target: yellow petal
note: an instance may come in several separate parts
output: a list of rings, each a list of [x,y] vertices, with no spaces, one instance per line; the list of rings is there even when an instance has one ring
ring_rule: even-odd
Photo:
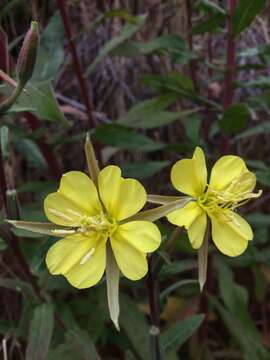
[[[81,172],[77,171],[73,171],[66,173],[62,176],[60,184],[59,192],[67,198],[86,211],[91,215],[95,215],[101,211],[101,205],[99,200],[97,191],[96,187],[91,179],[85,174]]]
[[[212,169],[210,178],[210,182],[209,186],[216,190],[222,190],[228,186],[234,178],[238,177],[242,173],[248,171],[246,167],[245,163],[240,157],[231,155],[227,155],[220,158],[214,165]]]
[[[84,255],[88,253],[93,245],[93,241],[89,238],[87,238],[79,234],[74,234],[58,241],[50,248],[47,254],[46,259],[46,263],[50,273],[55,275],[60,274],[64,274],[68,271],[78,262],[82,259]]]
[[[46,263],[50,273],[55,275],[59,274],[64,275],[71,284],[72,285],[77,288],[86,288],[94,285],[99,281],[103,274],[105,269],[106,257],[105,245],[106,243],[104,240],[98,241],[97,237],[93,238],[83,236],[79,234],[70,236],[55,243],[49,250],[46,257]]]
[[[206,186],[207,180],[207,171],[205,161],[204,153],[200,147],[196,147],[192,159],[184,159],[177,162],[173,167],[171,173],[171,180],[173,185],[177,190],[181,192],[195,197],[200,196],[203,192]]]
[[[111,244],[114,255],[118,266],[124,276],[133,281],[138,280],[145,276],[148,270],[148,267],[146,257],[146,253],[141,251],[140,251],[124,238],[123,238],[116,232],[111,239]]]
[[[81,289],[87,288],[97,284],[102,277],[104,273],[106,265],[106,241],[102,240],[97,244],[93,253],[91,251],[85,255],[84,259],[82,259],[81,263],[78,263],[74,266],[64,275],[72,286]]]
[[[87,216],[88,214],[86,211],[79,207],[64,196],[58,192],[49,194],[45,199],[44,204],[44,210],[47,218],[52,222],[58,225],[67,226],[78,226],[80,221],[83,216]]]
[[[96,188],[91,179],[84,173],[76,171],[66,173],[62,176],[59,189],[58,191],[47,196],[44,202],[44,208],[47,218],[51,221],[59,225],[70,226],[78,224],[82,216],[88,216],[95,215],[101,212],[101,207]]]
[[[131,221],[119,226],[114,236],[120,241],[126,241],[138,250],[146,253],[155,251],[159,247],[161,240],[161,235],[159,230],[157,226],[151,222],[145,221]]]
[[[202,210],[197,203],[198,202],[192,201],[182,208],[178,210],[174,211],[168,215],[167,216],[168,221],[175,225],[180,226],[184,226],[187,230],[191,224],[202,212]]]
[[[196,249],[200,248],[203,242],[204,237],[206,230],[207,222],[207,218],[206,214],[203,210],[192,223],[188,229],[188,236],[190,241],[193,248]]]
[[[146,200],[146,193],[144,187],[140,183],[140,182],[134,179],[125,179],[121,177],[121,171],[119,167],[110,165],[106,167],[100,172],[98,181],[99,183],[99,191],[101,199],[109,214],[119,221],[127,218],[135,214],[140,211],[145,204]]]
[[[233,257],[242,254],[246,249],[248,245],[248,241],[253,239],[253,233],[251,228],[249,224],[239,215],[231,211],[228,211],[227,214],[230,218],[230,220],[220,217],[211,216],[212,230],[212,237],[215,244],[220,251],[226,255]]]

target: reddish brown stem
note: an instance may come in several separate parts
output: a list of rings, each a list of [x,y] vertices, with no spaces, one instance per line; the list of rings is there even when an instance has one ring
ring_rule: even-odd
[[[51,171],[55,178],[59,179],[61,177],[62,173],[61,168],[49,145],[46,143],[44,138],[41,138],[37,140],[38,145],[42,153],[48,164],[48,166],[51,170]],[[39,119],[31,113],[27,112],[29,113],[25,113],[25,116],[31,129],[34,131],[40,128],[41,125]]]
[[[0,62],[0,69],[2,69],[5,73],[9,74],[9,62],[8,45],[7,36],[6,34],[0,26],[0,55],[1,53]]]
[[[76,48],[73,38],[71,23],[69,18],[65,0],[57,0],[57,5],[60,11],[65,30],[66,35],[68,42],[74,65],[78,81],[83,99],[87,112],[89,126],[90,130],[96,127],[96,123],[93,116],[92,109],[92,103],[89,94],[86,82],[83,74],[83,70],[81,65],[79,59]],[[99,161],[99,165],[102,166],[101,159],[102,161],[100,147],[95,145],[97,157]]]

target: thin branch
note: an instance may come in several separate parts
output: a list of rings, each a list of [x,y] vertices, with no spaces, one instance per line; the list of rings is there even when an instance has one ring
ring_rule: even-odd
[[[65,0],[57,0],[57,4],[60,11],[65,30],[66,35],[68,42],[74,65],[81,92],[85,106],[87,110],[88,115],[88,119],[90,128],[95,128],[95,123],[94,119],[92,115],[92,106],[90,98],[89,98],[87,86],[83,75],[83,71],[79,60],[75,44],[73,38],[71,24],[66,7]]]
[[[151,255],[148,259],[148,272],[146,281],[147,287],[149,307],[150,309],[151,327],[150,331],[151,341],[151,354],[153,360],[162,360],[163,358],[160,337],[159,311],[159,297],[158,284],[153,273],[153,258]]]
[[[76,74],[81,92],[82,96],[87,112],[88,118],[89,128],[92,129],[96,127],[96,123],[94,117],[93,118],[92,103],[89,94],[86,82],[84,77],[82,68],[77,52],[75,44],[73,38],[71,23],[69,18],[65,0],[57,0],[57,5],[60,11],[60,12],[64,26],[65,31],[68,42],[74,65]],[[99,146],[96,146],[97,156],[101,166],[101,154]]]

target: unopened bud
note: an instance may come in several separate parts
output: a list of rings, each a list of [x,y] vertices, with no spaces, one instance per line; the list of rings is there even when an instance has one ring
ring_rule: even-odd
[[[23,87],[31,77],[33,73],[36,61],[39,42],[38,25],[37,21],[32,21],[31,26],[26,35],[21,49],[19,55],[17,62],[17,68],[16,66],[17,76],[19,81]]]

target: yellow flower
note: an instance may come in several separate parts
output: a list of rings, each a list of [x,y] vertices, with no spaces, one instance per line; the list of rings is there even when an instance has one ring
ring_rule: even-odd
[[[237,256],[244,252],[248,245],[248,241],[253,239],[253,233],[251,227],[240,215],[235,212],[235,209],[252,199],[261,195],[261,190],[257,193],[253,193],[256,183],[256,178],[254,174],[248,170],[243,160],[237,156],[227,155],[220,158],[215,164],[211,173],[209,184],[207,184],[207,171],[204,154],[201,148],[197,147],[194,152],[192,159],[184,159],[177,162],[173,167],[171,173],[171,178],[173,186],[180,192],[190,195],[195,200],[190,202],[183,208],[170,213],[167,217],[171,223],[179,226],[183,226],[187,229],[189,239],[193,248],[197,249],[201,247],[206,229],[207,225],[207,217],[211,219],[212,238],[218,249],[223,253],[229,256]]]
[[[84,172],[72,171],[63,175],[57,192],[49,194],[45,200],[44,205],[46,215],[51,222],[70,228],[66,230],[55,230],[55,235],[62,235],[66,237],[56,242],[49,250],[46,257],[46,263],[51,274],[63,274],[75,288],[86,288],[94,285],[102,278],[106,265],[106,243],[109,241],[119,268],[124,275],[131,280],[138,280],[146,274],[148,269],[147,264],[146,254],[157,249],[160,244],[161,236],[157,226],[150,221],[123,221],[140,211],[146,202],[146,193],[144,188],[136,179],[125,179],[121,177],[121,169],[116,166],[107,166],[99,173],[98,182],[98,191],[92,180]]]

